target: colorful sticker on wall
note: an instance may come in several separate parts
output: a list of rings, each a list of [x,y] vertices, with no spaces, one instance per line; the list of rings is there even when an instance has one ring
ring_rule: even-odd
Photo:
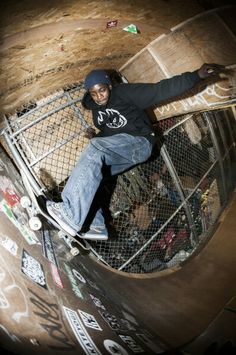
[[[69,266],[64,263],[64,267],[70,282],[72,287],[72,289],[76,296],[82,299],[84,299],[84,298],[80,290],[78,285],[77,284],[75,276],[74,278],[74,273],[72,271]]]
[[[101,299],[99,299],[93,295],[91,294],[90,293],[91,300],[92,298],[94,305],[95,303],[95,306],[104,310],[106,309],[105,307],[100,300]]]
[[[1,201],[0,202],[0,211],[2,211],[8,218],[18,229],[22,235],[29,245],[37,244],[41,244],[39,240],[36,236],[34,232],[29,229],[25,224],[22,224],[18,221],[13,213],[11,208],[8,203],[4,200],[3,200]]]
[[[113,21],[108,21],[106,25],[106,28],[110,28],[117,27],[118,20],[111,20]]]
[[[99,325],[97,321],[93,315],[78,309],[79,314],[85,326],[92,329],[102,331],[102,329]]]
[[[42,265],[35,259],[25,250],[23,248],[22,255],[21,271],[27,276],[34,282],[44,288],[47,289],[45,276]]]
[[[0,234],[0,244],[9,252],[14,256],[18,255],[17,254],[18,247],[17,243],[7,236],[2,234]]]
[[[53,278],[53,280],[57,287],[62,288],[60,289],[64,288],[59,272],[57,266],[53,263],[51,262],[50,264],[52,276]]]
[[[124,326],[124,327],[128,329],[128,330],[135,331],[136,329],[128,320],[121,318],[120,319],[120,320]]]
[[[122,313],[125,319],[126,319],[133,324],[137,326],[138,326],[138,322],[136,320],[133,315],[126,311],[122,310]]]
[[[79,318],[78,314],[75,311],[63,306],[63,309],[67,319],[73,331],[76,338],[86,354],[91,355],[91,354],[102,355],[102,354],[97,347],[87,332],[87,331]]]
[[[73,269],[72,270],[72,271],[75,277],[80,281],[85,284],[86,284],[86,280],[85,279],[77,270]]]
[[[113,315],[106,311],[98,310],[98,311],[104,320],[107,322],[111,329],[117,331],[115,330],[123,331],[121,330],[126,331],[122,327],[118,322],[117,318]]]
[[[127,335],[119,335],[119,336],[122,340],[132,351],[132,352],[137,353],[143,353],[144,351],[144,349],[140,346],[137,343],[131,336]]]
[[[105,348],[108,352],[109,354],[114,355],[129,355],[128,353],[121,345],[114,341],[109,339],[105,339],[103,343]]]
[[[43,254],[50,262],[54,264],[58,267],[58,263],[56,258],[54,250],[53,245],[50,234],[49,230],[44,230],[43,228],[42,238],[42,242]]]
[[[12,182],[8,177],[4,176],[0,176],[0,191],[3,197],[11,207],[20,202],[20,198],[17,193],[15,188]]]
[[[123,30],[131,33],[138,34],[138,30],[136,26],[133,24],[131,24],[123,28]]]
[[[102,291],[104,290],[102,290],[96,285],[97,284],[87,278],[87,283],[93,288],[98,291],[99,291],[100,294],[105,292]]]

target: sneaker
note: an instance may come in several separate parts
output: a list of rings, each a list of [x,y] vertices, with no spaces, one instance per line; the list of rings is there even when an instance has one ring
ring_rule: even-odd
[[[76,236],[77,234],[77,233],[68,223],[65,219],[61,212],[60,203],[56,203],[52,201],[47,201],[46,203],[46,207],[49,214],[59,225],[62,229],[70,235],[72,236]]]
[[[88,232],[85,233],[80,235],[80,238],[84,239],[93,240],[101,241],[102,240],[107,240],[108,238],[108,233],[106,228],[101,229],[97,228],[91,227]]]

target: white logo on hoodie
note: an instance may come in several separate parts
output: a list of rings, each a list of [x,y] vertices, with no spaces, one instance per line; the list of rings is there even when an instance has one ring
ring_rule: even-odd
[[[98,111],[98,124],[101,125],[105,122],[105,123],[107,127],[117,129],[123,127],[127,124],[127,119],[122,115],[121,115],[119,111],[112,109],[107,109],[104,111]]]

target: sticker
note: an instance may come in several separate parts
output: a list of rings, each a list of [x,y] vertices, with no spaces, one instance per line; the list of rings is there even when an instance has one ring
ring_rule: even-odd
[[[57,266],[53,263],[52,262],[50,263],[52,276],[55,284],[60,288],[64,288]]]
[[[133,316],[134,315],[132,315],[129,313],[125,311],[122,311],[123,316],[133,324],[137,325],[138,327],[138,324],[136,320]]]
[[[22,235],[29,245],[40,244],[41,244],[33,231],[30,230],[26,225],[22,224],[19,223],[16,218],[12,211],[12,210],[5,200],[1,200],[3,201],[0,201],[0,210],[5,213],[5,214],[9,219],[18,229]]]
[[[95,303],[95,306],[104,310],[106,309],[100,300],[101,299],[99,299],[93,295],[91,294],[90,293],[91,300],[92,298],[94,305]]]
[[[121,318],[120,320],[123,324],[128,330],[135,331],[136,329],[128,320]]]
[[[63,306],[64,311],[68,321],[79,343],[85,352],[86,354],[91,355],[93,354],[102,355],[101,353],[96,346],[84,327],[78,315],[75,311]]]
[[[102,329],[99,325],[94,316],[90,314],[85,312],[78,309],[78,311],[83,322],[85,326],[96,330],[102,331]]]
[[[107,339],[103,341],[104,346],[109,353],[109,354],[120,355],[129,355],[127,351],[119,344],[112,340],[108,339]]]
[[[99,289],[97,285],[92,281],[88,279],[87,278],[87,283],[93,288],[100,292],[101,294],[103,291]]]
[[[123,28],[123,30],[131,33],[137,34],[138,33],[138,29],[137,28],[134,24],[132,24],[128,25],[128,26]]]
[[[18,255],[17,254],[18,247],[15,241],[14,241],[8,237],[9,236],[3,235],[1,233],[0,238],[0,244],[9,252],[14,256]]]
[[[107,312],[108,311],[103,311],[99,310],[98,311],[104,320],[107,322],[111,329],[116,330],[124,330],[118,322],[117,318],[113,315]]]
[[[115,27],[117,26],[118,20],[115,20],[107,22],[106,27],[106,28],[110,28]]]
[[[85,278],[77,271],[78,270],[72,269],[72,271],[74,275],[77,279],[83,283],[87,283],[86,282]]]
[[[52,241],[51,239],[50,232],[47,230],[43,230],[42,236],[42,240],[43,254],[50,262],[54,264],[58,267],[58,265],[55,254]]]
[[[119,335],[119,336],[126,345],[135,353],[143,353],[144,351],[135,341],[131,336],[125,335]]]
[[[35,259],[31,256],[23,249],[22,254],[22,258],[21,271],[27,276],[34,282],[43,287],[46,289],[47,289],[44,272],[43,269],[42,265]]]
[[[3,198],[4,198],[11,207],[20,202],[20,198],[17,193],[15,188],[11,180],[5,176],[0,176],[0,191],[2,191]]]
[[[74,273],[71,271],[76,271],[75,269],[71,270],[69,266],[64,263],[64,267],[70,282],[71,283],[72,289],[76,296],[82,299],[84,299],[84,298],[80,290],[78,285],[77,284],[75,276],[74,278]]]

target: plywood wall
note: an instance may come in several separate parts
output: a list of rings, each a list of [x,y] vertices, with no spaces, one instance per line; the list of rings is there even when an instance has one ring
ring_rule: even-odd
[[[225,21],[226,18],[231,18],[234,12],[236,16],[236,7],[232,6],[212,11],[202,13],[176,26],[167,34],[161,35],[120,68],[121,73],[126,77],[129,82],[150,82],[154,83],[181,73],[187,71],[193,71],[197,69],[204,63],[218,63],[227,66],[229,70],[214,82],[207,82],[209,86],[200,88],[200,90],[176,101],[160,106],[155,109],[155,114],[158,120],[168,117],[183,114],[189,112],[234,104],[236,100],[236,43],[235,28],[232,22]]]
[[[94,68],[118,69],[149,43],[162,34],[169,32],[170,28],[204,10],[196,0],[178,0],[174,1],[154,0],[137,0],[133,1],[105,0],[96,1],[88,0],[42,0],[38,2],[30,0],[2,0],[0,4],[0,31],[1,35],[0,50],[1,69],[0,74],[0,107],[1,113],[10,113],[20,106],[57,90],[68,84],[83,81],[85,73]],[[131,23],[135,24],[139,31],[137,35],[123,31],[124,27]],[[117,20],[117,27],[107,29],[106,25],[109,20]]]

